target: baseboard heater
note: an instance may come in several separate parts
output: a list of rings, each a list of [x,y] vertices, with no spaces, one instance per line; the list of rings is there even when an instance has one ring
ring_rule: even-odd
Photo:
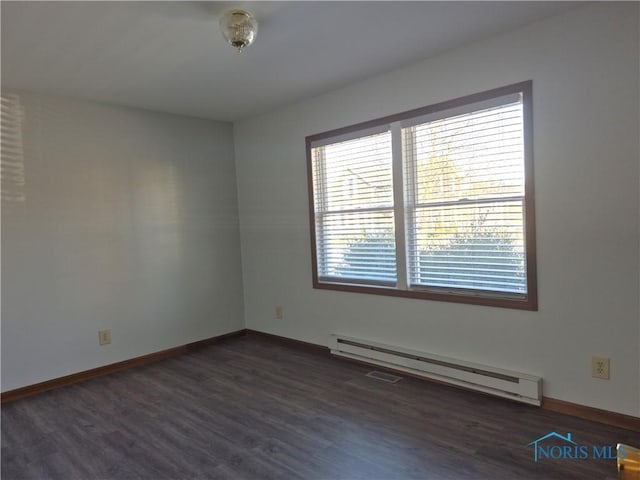
[[[456,385],[529,404],[540,406],[542,397],[542,377],[468,362],[404,348],[335,334],[330,336],[329,345],[332,354],[373,364]]]

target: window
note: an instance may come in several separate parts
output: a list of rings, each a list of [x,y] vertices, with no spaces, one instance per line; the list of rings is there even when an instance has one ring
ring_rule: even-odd
[[[537,310],[532,154],[531,81],[477,94],[346,128],[307,137],[314,287],[526,309]]]

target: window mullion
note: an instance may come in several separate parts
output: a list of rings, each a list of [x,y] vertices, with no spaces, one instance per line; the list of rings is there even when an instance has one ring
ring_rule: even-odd
[[[416,244],[416,232],[415,215],[417,199],[416,194],[417,167],[416,160],[415,132],[413,127],[401,128],[402,144],[402,160],[404,171],[404,211],[405,227],[406,263],[408,288],[412,287],[413,272],[417,268],[414,249]]]
[[[390,125],[391,129],[392,149],[393,181],[394,213],[396,252],[397,288],[403,290],[408,289],[407,272],[407,257],[405,229],[404,190],[404,182],[402,152],[402,131],[400,122],[395,122]]]

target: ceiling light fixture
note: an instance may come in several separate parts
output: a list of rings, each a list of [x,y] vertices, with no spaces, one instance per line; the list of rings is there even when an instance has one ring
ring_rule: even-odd
[[[246,47],[252,44],[257,33],[258,25],[254,17],[248,11],[235,9],[226,12],[220,19],[219,24],[223,35],[227,42],[237,49],[239,53]]]

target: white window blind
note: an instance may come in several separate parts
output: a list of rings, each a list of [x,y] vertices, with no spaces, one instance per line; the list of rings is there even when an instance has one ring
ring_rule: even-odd
[[[441,119],[403,129],[402,133],[405,176],[408,273],[410,286],[486,290],[500,292],[527,293],[524,237],[524,155],[522,105],[521,100],[512,103]]]
[[[318,274],[321,279],[332,279],[339,282],[362,284],[395,284],[396,276],[392,174],[391,138],[389,130],[381,133],[312,148],[312,156],[317,264]]]
[[[311,196],[315,287],[537,310],[532,154],[531,82],[523,82],[354,126],[307,137]]]

